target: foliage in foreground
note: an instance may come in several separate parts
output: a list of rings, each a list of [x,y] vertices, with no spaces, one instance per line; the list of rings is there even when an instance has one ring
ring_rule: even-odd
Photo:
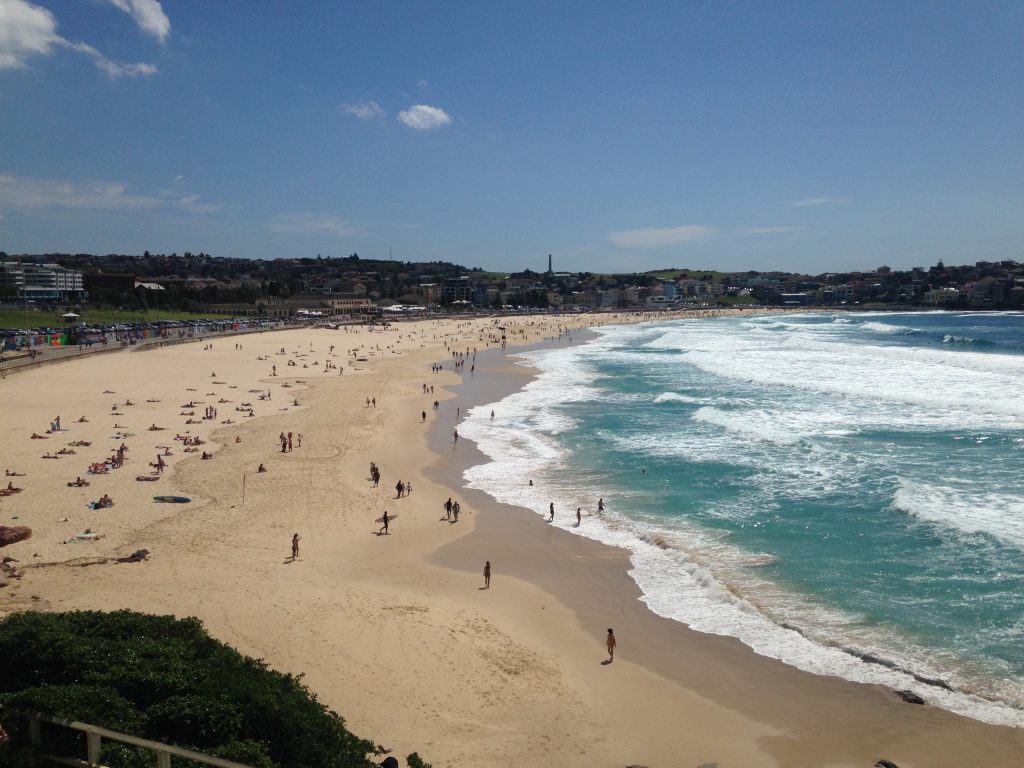
[[[297,677],[270,670],[264,662],[247,657],[210,637],[199,620],[119,612],[20,613],[0,622],[0,655],[4,670],[0,678],[0,705],[23,711],[40,711],[56,718],[76,720],[230,759],[259,768],[362,768],[376,765],[367,759],[374,745],[346,731],[342,718],[317,701]],[[152,764],[151,754],[105,740],[102,763],[113,768],[135,768]],[[28,732],[23,719],[3,718],[12,739],[11,747],[0,749],[0,767],[21,765]],[[52,753],[84,755],[82,734],[51,726],[42,733]]]

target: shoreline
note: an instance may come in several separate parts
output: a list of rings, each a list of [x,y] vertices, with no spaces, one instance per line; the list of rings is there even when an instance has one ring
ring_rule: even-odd
[[[198,616],[214,636],[282,671],[305,674],[307,684],[358,733],[405,755],[415,750],[435,766],[676,765],[711,763],[740,766],[869,765],[884,757],[901,766],[956,765],[969,759],[989,767],[1017,764],[1024,732],[968,720],[933,708],[907,706],[886,690],[804,673],[755,654],[735,640],[696,633],[648,611],[629,577],[625,552],[543,525],[535,514],[497,504],[481,492],[462,490],[461,470],[431,443],[431,429],[446,438],[467,395],[459,384],[481,382],[491,366],[520,385],[530,378],[527,369],[493,346],[479,358],[476,375],[451,373],[448,340],[461,348],[487,336],[487,321],[447,321],[395,326],[386,331],[308,331],[244,342],[245,353],[187,345],[147,354],[145,372],[118,355],[73,367],[77,389],[34,371],[0,385],[5,402],[18,405],[4,431],[12,456],[30,470],[25,493],[2,501],[4,523],[13,507],[38,520],[37,538],[4,550],[31,566],[31,552],[63,554],[53,538],[95,519],[109,537],[104,541],[66,545],[98,559],[146,545],[152,557],[139,564],[64,563],[28,568],[21,588],[55,610],[119,608]],[[42,446],[26,438],[39,419],[52,419],[53,392],[91,409],[100,451],[108,448],[109,395],[99,393],[110,380],[139,403],[129,425],[137,430],[153,419],[167,419],[168,437],[182,427],[177,398],[246,398],[255,386],[273,387],[274,401],[259,406],[259,417],[216,427],[209,442],[214,460],[174,456],[170,475],[154,485],[130,481],[159,437],[140,430],[131,438],[130,467],[98,479],[86,490],[64,488],[61,474],[40,485],[54,465],[71,474],[85,459],[49,464],[32,457]],[[110,482],[117,506],[94,514],[69,510]],[[335,343],[345,375],[300,369]],[[468,500],[459,526],[440,522],[441,504],[449,494]],[[193,494],[191,505],[153,505],[148,497],[173,490]],[[613,625],[620,640],[615,664],[605,666],[603,631]],[[305,434],[301,448],[280,454],[276,442],[280,430]],[[381,508],[398,515],[390,536],[374,536]],[[302,553],[295,563],[286,558],[292,531],[302,532]],[[543,337],[544,322],[567,320],[541,317],[516,327]],[[400,478],[414,483],[414,494],[397,500],[391,486]],[[494,561],[493,589],[481,590],[483,559]],[[371,459],[385,472],[379,489],[365,477]],[[367,363],[349,363],[344,345],[363,350]],[[471,458],[470,443],[459,440],[455,459]],[[441,374],[430,374],[431,363],[449,364]],[[442,402],[436,416],[427,407],[434,398]]]
[[[642,590],[629,574],[631,567],[630,551],[546,525],[540,513],[494,499],[486,491],[465,487],[464,471],[478,464],[492,461],[473,445],[469,452],[460,448],[456,461],[440,455],[432,470],[441,483],[461,488],[460,493],[485,511],[469,533],[428,556],[429,561],[453,569],[471,572],[475,552],[501,553],[508,561],[502,564],[492,557],[494,568],[548,592],[576,616],[579,623],[598,636],[604,623],[629,628],[629,634],[616,628],[621,648],[624,636],[637,646],[644,667],[749,717],[758,718],[768,711],[777,714],[771,724],[779,728],[807,713],[789,703],[809,694],[815,700],[815,720],[844,722],[846,729],[860,731],[856,739],[866,741],[909,707],[890,686],[848,680],[833,673],[806,672],[769,656],[760,655],[735,637],[699,632],[674,619],[657,615],[644,603]],[[541,373],[537,368],[508,359],[534,349],[549,349],[564,345],[551,342],[508,351],[481,371],[485,380],[464,381],[452,388],[464,411],[497,402],[520,390]],[[1016,741],[1021,729],[983,722],[933,705],[929,710],[975,729],[997,728],[1009,732],[1011,741]],[[674,656],[680,647],[695,657],[682,664]],[[741,697],[720,694],[723,684],[729,689],[746,689]],[[432,446],[438,451],[446,442],[440,431]],[[930,749],[934,733],[917,746]],[[854,707],[861,717],[849,717]],[[811,727],[806,735],[816,734],[817,727]],[[828,759],[828,750],[815,759]]]

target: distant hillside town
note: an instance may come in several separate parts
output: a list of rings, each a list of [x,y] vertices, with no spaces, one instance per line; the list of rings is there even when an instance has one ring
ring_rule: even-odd
[[[542,309],[671,309],[696,306],[768,305],[772,306],[1024,309],[1024,265],[1014,261],[984,262],[961,266],[936,265],[902,271],[883,266],[871,272],[849,272],[808,275],[779,272],[722,272],[676,268],[637,273],[558,272],[548,255],[546,270],[499,273],[442,262],[421,263],[363,259],[358,256],[263,260],[214,257],[204,253],[157,255],[146,252],[142,256],[70,254],[10,255],[0,252],[0,303],[45,306],[105,306],[134,310],[152,307],[233,315],[288,316],[307,310],[335,314],[359,314],[399,307],[454,310],[527,308]]]

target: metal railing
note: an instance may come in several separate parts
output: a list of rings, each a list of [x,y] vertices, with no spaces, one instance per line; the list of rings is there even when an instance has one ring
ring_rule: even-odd
[[[52,718],[39,713],[17,712],[28,719],[29,735],[35,763],[47,762],[84,768],[103,768],[99,762],[103,739],[130,745],[148,750],[154,754],[156,768],[171,768],[174,757],[220,768],[251,768],[243,764],[170,745],[133,736],[82,722]],[[43,745],[41,727],[42,722],[82,732],[86,735],[86,759],[69,756],[58,756],[39,753]]]

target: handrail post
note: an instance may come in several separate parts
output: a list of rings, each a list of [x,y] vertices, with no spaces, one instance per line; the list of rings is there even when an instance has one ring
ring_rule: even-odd
[[[32,747],[30,760],[30,764],[34,766],[39,764],[39,758],[37,757],[38,749],[41,743],[41,735],[40,718],[38,713],[28,714],[30,743]]]
[[[101,738],[99,734],[90,731],[86,732],[87,742],[87,760],[90,765],[98,766],[100,762]]]
[[[30,742],[33,747],[39,746],[41,742],[41,736],[40,719],[38,714],[28,714]]]
[[[157,759],[157,768],[171,768],[171,753],[164,751],[156,751]]]

